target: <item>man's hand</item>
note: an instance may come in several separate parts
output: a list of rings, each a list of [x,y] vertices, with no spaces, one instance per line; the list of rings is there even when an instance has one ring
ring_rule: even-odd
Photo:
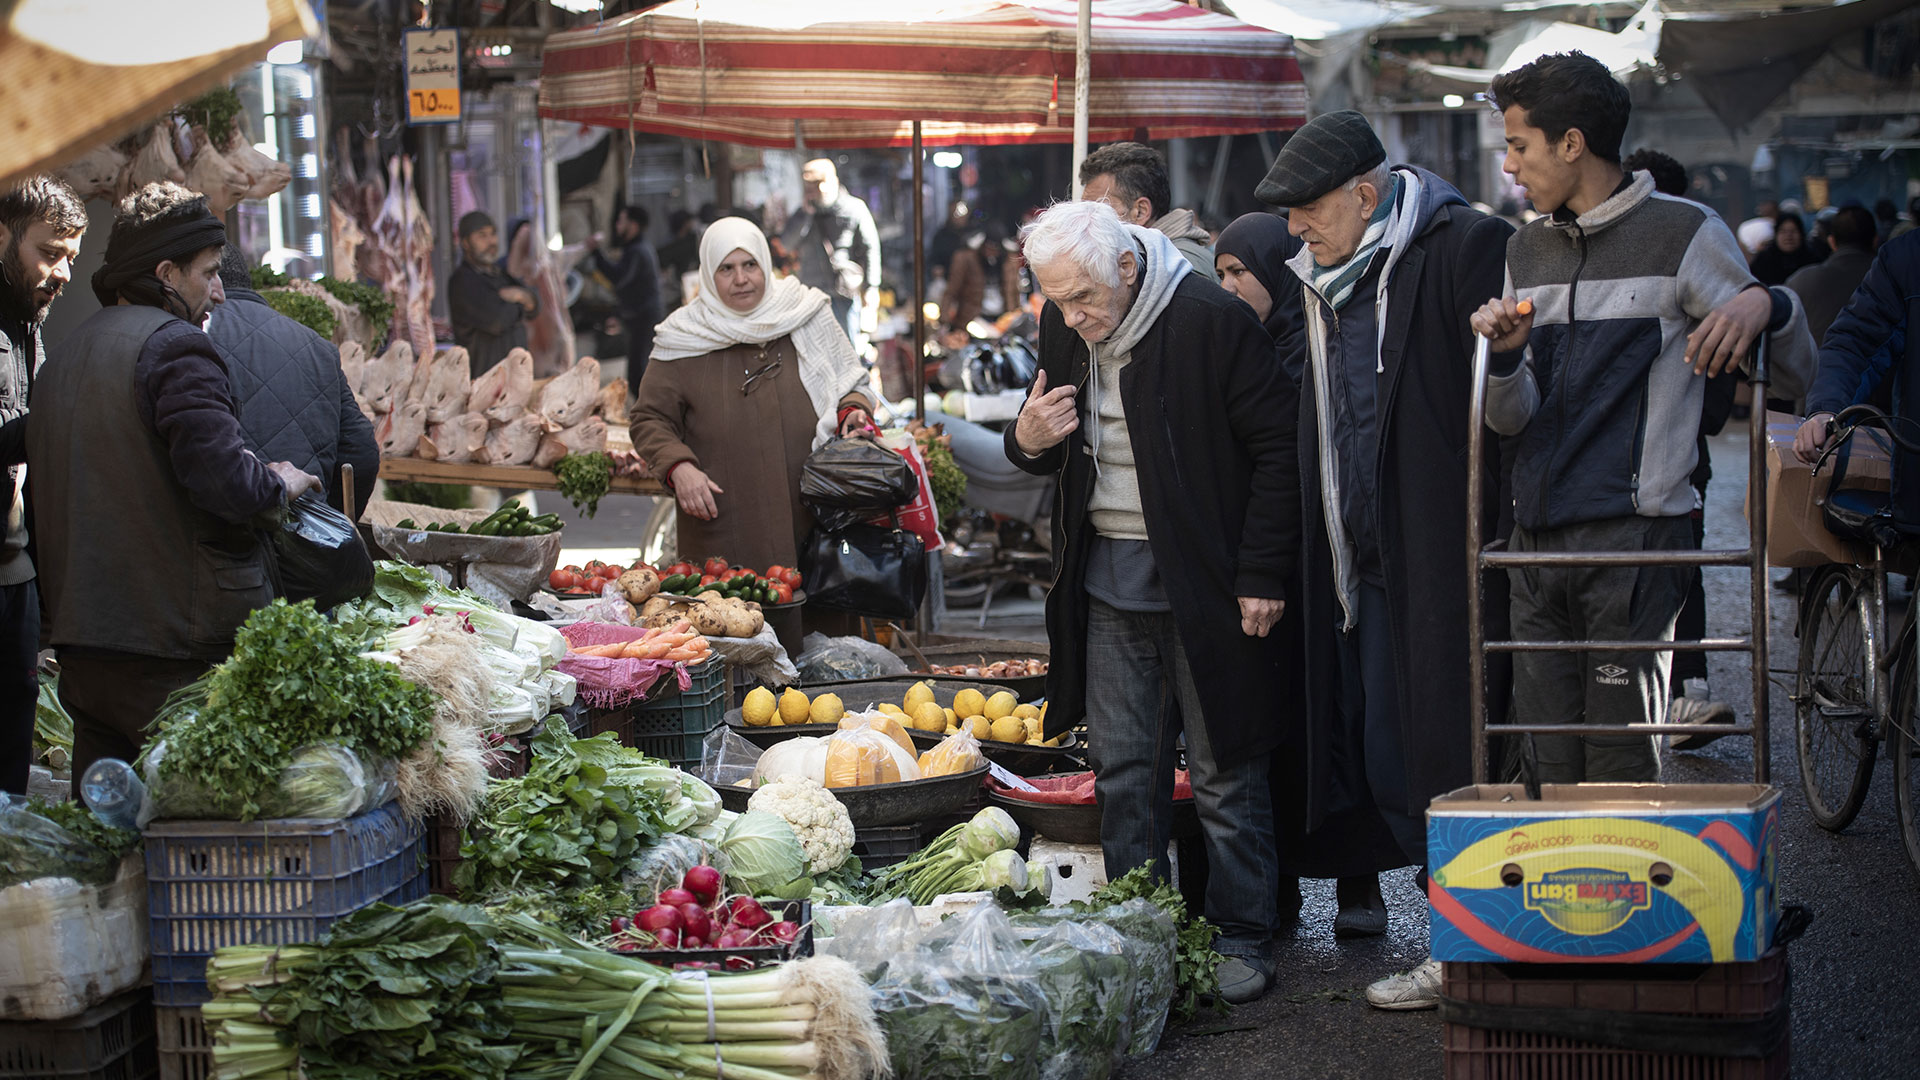
[[[1835,417],[1831,412],[1819,412],[1807,418],[1797,430],[1794,445],[1795,452],[1802,461],[1811,464],[1817,464],[1820,455],[1830,444],[1833,438],[1831,426]]]
[[[1763,287],[1749,287],[1713,310],[1689,336],[1685,359],[1697,375],[1715,376],[1734,367],[1751,349],[1754,343],[1766,329],[1772,314],[1772,291]]]
[[[1473,332],[1490,340],[1490,348],[1496,352],[1509,352],[1523,348],[1526,344],[1532,327],[1534,310],[1532,302],[1509,297],[1491,299],[1470,317],[1470,325]]]
[[[1241,614],[1243,633],[1248,636],[1265,637],[1280,620],[1285,611],[1285,601],[1277,599],[1246,597],[1238,597],[1238,602]]]
[[[502,299],[520,305],[527,311],[531,312],[536,306],[536,301],[531,292],[524,288],[516,286],[508,286],[500,289],[499,294]]]
[[[718,512],[715,496],[725,492],[704,473],[690,462],[682,462],[671,471],[670,477],[680,511],[704,521],[711,521],[717,518]]]
[[[318,478],[297,468],[289,462],[279,461],[267,464],[268,469],[280,479],[285,489],[285,498],[290,503],[309,490],[320,489],[321,483]]]
[[[1040,371],[1037,375],[1029,395],[1015,421],[1016,444],[1029,457],[1035,457],[1060,443],[1076,430],[1079,424],[1074,385],[1067,385],[1048,390],[1045,371]]]

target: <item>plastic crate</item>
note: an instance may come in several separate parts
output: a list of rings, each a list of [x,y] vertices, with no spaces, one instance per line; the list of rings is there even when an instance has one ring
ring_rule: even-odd
[[[183,1007],[156,1006],[154,1013],[158,1037],[159,1080],[209,1080],[212,1074],[211,1054],[212,1041],[204,1023],[200,1007],[194,1005]]]
[[[0,1080],[144,1080],[157,1074],[158,1065],[152,992],[144,988],[127,992],[69,1019],[0,1022]]]
[[[714,656],[700,664],[687,668],[691,683],[685,691],[676,690],[677,682],[663,679],[656,691],[660,696],[631,705],[631,740],[626,742],[649,756],[666,760],[679,768],[697,767],[701,758],[702,744],[707,733],[724,722],[728,689],[728,666],[722,658]]]
[[[919,850],[923,845],[921,826],[909,824],[856,829],[852,853],[860,859],[863,869],[870,870],[889,866],[904,860]]]
[[[588,738],[611,732],[622,746],[633,746],[633,706],[623,706],[618,708],[588,710],[584,730],[575,736],[579,738]]]
[[[406,822],[394,803],[347,820],[292,819],[251,822],[154,822],[144,834],[155,1005],[174,1007],[199,1004],[210,997],[204,981],[207,959],[220,947],[245,944],[282,944],[315,941],[337,920],[380,900],[401,905],[426,895],[422,826]]]
[[[1443,1059],[1446,1080],[1782,1080],[1790,1075],[1789,972],[1785,948],[1775,948],[1759,961],[1718,964],[1666,965],[1444,963],[1442,979]],[[1637,1039],[1664,1032],[1679,1049],[1628,1048],[1580,1038],[1592,1014],[1577,1015],[1571,1010],[1589,1010],[1630,1018],[1625,1026]],[[1700,1051],[1700,1032],[1667,1028],[1699,1021],[1716,1030],[1738,1026],[1756,1043],[1773,1043],[1763,1056],[1718,1056]]]
[[[439,814],[426,819],[423,846],[427,877],[427,890],[432,893],[449,896],[457,895],[452,880],[454,870],[461,861],[460,850],[464,831],[450,819]],[[490,777],[497,779],[514,779],[525,775],[531,750],[520,736],[512,736],[499,746],[489,751],[487,769]]]

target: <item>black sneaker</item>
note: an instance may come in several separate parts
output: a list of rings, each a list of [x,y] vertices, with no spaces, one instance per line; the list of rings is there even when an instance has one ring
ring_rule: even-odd
[[[1377,875],[1367,875],[1362,877],[1340,878],[1336,887],[1338,911],[1333,925],[1336,938],[1370,937],[1385,934],[1388,923],[1388,915],[1379,886]]]

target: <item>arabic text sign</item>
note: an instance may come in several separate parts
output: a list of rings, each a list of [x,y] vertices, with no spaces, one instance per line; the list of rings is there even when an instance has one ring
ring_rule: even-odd
[[[461,114],[459,71],[460,51],[458,30],[410,30],[405,32],[406,80],[408,123],[443,123],[457,121]]]

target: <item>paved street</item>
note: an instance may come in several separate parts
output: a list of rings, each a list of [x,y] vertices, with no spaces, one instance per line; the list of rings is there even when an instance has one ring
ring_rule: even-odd
[[[1786,795],[1780,857],[1782,898],[1814,909],[1814,926],[1792,949],[1795,1076],[1819,1078],[1896,1077],[1920,1074],[1920,1026],[1911,1019],[1919,993],[1920,888],[1901,851],[1888,771],[1883,761],[1861,817],[1842,835],[1828,834],[1808,818],[1796,771],[1788,674],[1776,675],[1772,712],[1774,776]],[[1413,890],[1411,870],[1387,875],[1392,933],[1375,941],[1336,943],[1331,935],[1332,882],[1308,882],[1303,920],[1278,946],[1279,985],[1260,1003],[1193,1025],[1237,1030],[1169,1037],[1158,1054],[1121,1071],[1122,1080],[1180,1076],[1268,1078],[1415,1078],[1441,1075],[1441,1025],[1434,1013],[1388,1014],[1368,1008],[1361,991],[1372,978],[1413,964],[1425,955],[1426,907]],[[1714,439],[1714,476],[1708,504],[1708,544],[1729,547],[1744,543],[1745,428]],[[1665,768],[1671,780],[1739,782],[1751,776],[1751,744],[1745,739],[1726,739],[1699,753],[1669,753]],[[608,499],[594,521],[569,524],[569,550],[632,547],[648,510],[643,499]],[[1744,570],[1708,570],[1709,631],[1728,636],[1745,633],[1748,589]],[[1743,656],[1722,653],[1711,658],[1714,692],[1748,716],[1751,694]],[[1791,670],[1796,657],[1792,598],[1775,590],[1772,623],[1774,668]],[[993,620],[990,633],[1037,633],[1032,622]],[[965,633],[974,623],[958,612],[943,629]],[[1008,615],[1016,619],[1022,605],[1008,605]]]

